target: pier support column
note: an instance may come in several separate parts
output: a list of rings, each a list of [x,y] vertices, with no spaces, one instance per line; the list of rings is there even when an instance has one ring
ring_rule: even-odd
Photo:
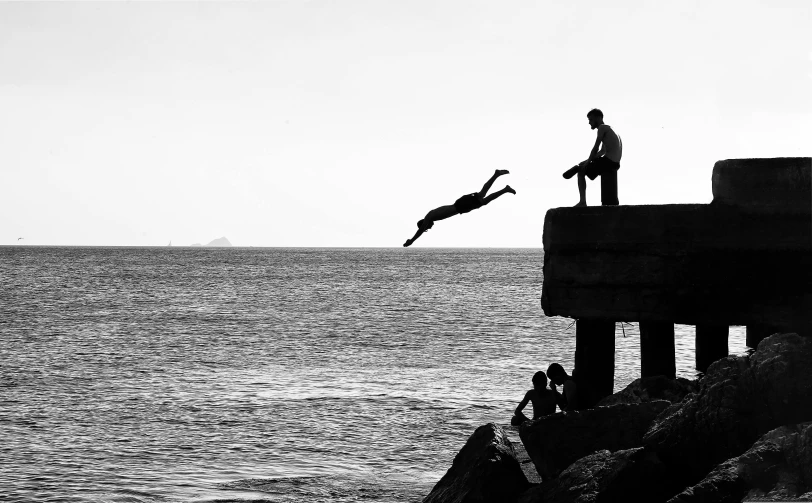
[[[746,345],[752,348],[756,348],[759,342],[772,334],[781,332],[782,330],[769,325],[759,324],[746,325]]]
[[[579,408],[591,407],[602,398],[612,394],[614,385],[615,326],[615,322],[611,320],[600,320],[578,319],[576,325],[575,375],[577,375]]]
[[[675,378],[676,371],[675,356],[674,322],[667,322],[640,321],[639,325],[641,337],[641,377],[647,377],[659,375],[664,375],[670,378]]]
[[[696,364],[696,369],[701,372],[706,372],[709,365],[716,360],[727,357],[729,353],[728,342],[729,329],[728,325],[700,324],[696,326],[695,348]]]

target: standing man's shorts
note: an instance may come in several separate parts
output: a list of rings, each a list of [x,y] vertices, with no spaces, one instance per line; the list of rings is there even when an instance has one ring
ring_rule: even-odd
[[[605,157],[599,157],[588,164],[586,171],[586,176],[593,180],[600,175],[601,179],[601,201],[603,206],[619,205],[618,197],[617,178],[617,172],[620,167],[619,163],[613,161]]]
[[[456,202],[455,200],[454,206],[460,214],[466,213],[479,208],[483,205],[481,201],[478,196],[478,193],[473,193],[460,197]]]

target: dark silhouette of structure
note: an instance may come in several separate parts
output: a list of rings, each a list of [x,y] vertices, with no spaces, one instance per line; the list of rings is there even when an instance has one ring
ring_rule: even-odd
[[[547,376],[542,370],[534,374],[532,381],[534,388],[526,392],[525,396],[515,409],[511,424],[517,426],[529,420],[522,411],[527,404],[531,402],[533,406],[533,420],[537,419],[543,416],[555,413],[557,401],[557,396],[554,391],[546,389],[548,380]]]
[[[598,109],[592,109],[587,115],[590,127],[598,130],[596,141],[588,159],[564,172],[563,177],[567,180],[578,173],[578,185],[580,200],[575,206],[586,206],[586,176],[593,180],[600,175],[601,178],[601,201],[603,206],[618,206],[617,172],[620,167],[620,160],[622,156],[622,140],[610,126],[603,123],[603,112]]]
[[[575,319],[576,352],[573,372],[579,388],[579,406],[613,393],[616,322],[639,322],[642,378],[662,375],[673,379],[676,373],[675,324],[696,325],[696,369],[705,372],[711,363],[729,355],[728,338],[730,325],[746,326],[747,344],[754,349],[763,338],[780,331],[812,336],[812,184],[812,158],[800,158],[746,159],[723,160],[716,163],[711,176],[713,200],[710,204],[695,204],[561,208],[551,209],[546,214],[543,237],[544,259],[541,304],[546,316],[562,316]]]
[[[487,181],[479,192],[465,195],[461,197],[452,205],[442,206],[428,212],[424,218],[417,222],[418,230],[412,238],[407,240],[403,246],[407,247],[414,243],[422,234],[433,227],[435,221],[442,220],[458,214],[463,214],[486,205],[492,201],[505,193],[517,194],[515,190],[508,186],[490,195],[486,195],[497,177],[510,173],[508,170],[495,170],[493,176]]]

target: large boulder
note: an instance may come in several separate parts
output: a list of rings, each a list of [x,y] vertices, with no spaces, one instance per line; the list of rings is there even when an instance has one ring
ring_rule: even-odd
[[[669,482],[667,469],[654,452],[641,448],[613,452],[602,450],[578,460],[561,473],[559,477],[546,481],[522,494],[518,503],[589,503],[627,501],[643,501],[653,503],[665,501],[669,495],[675,492]]]
[[[645,445],[656,451],[662,460],[676,473],[684,474],[684,483],[692,484],[700,480],[715,466],[748,450],[759,437],[778,426],[812,420],[812,353],[812,338],[801,337],[796,334],[776,334],[762,340],[753,356],[729,357],[713,363],[700,383],[699,392],[668,408],[652,424],[644,439]]]
[[[670,500],[669,503],[721,503],[746,500],[774,500],[812,501],[812,422],[798,425],[782,426],[764,435],[746,452],[719,465],[708,474],[700,483],[688,488]]]
[[[658,400],[665,400],[673,404],[680,402],[688,395],[699,390],[698,382],[682,378],[672,379],[663,375],[654,376],[636,379],[622,390],[604,398],[596,406],[606,406],[618,404],[628,404],[643,403]]]
[[[478,428],[469,438],[465,445],[455,457],[451,467],[422,502],[425,503],[510,503],[515,501],[522,492],[529,488],[530,484],[522,471],[514,449],[504,430],[492,422]]]
[[[542,480],[548,480],[555,477],[576,460],[600,450],[617,451],[641,446],[643,437],[655,417],[670,405],[667,401],[658,400],[645,403],[621,404],[584,410],[553,414],[522,424],[520,428],[520,437]]]

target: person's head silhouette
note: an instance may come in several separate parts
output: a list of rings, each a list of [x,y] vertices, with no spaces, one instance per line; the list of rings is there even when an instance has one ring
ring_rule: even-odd
[[[422,219],[417,222],[417,225],[418,229],[424,232],[427,230],[432,228],[434,224],[434,222],[430,220],[424,219]]]
[[[557,363],[553,363],[548,367],[547,371],[547,375],[552,382],[557,385],[563,384],[569,376],[567,374],[561,365]]]
[[[595,129],[603,123],[603,114],[601,110],[596,108],[589,111],[587,115],[588,120],[591,127],[591,129]]]
[[[537,371],[532,378],[532,382],[535,389],[540,390],[544,389],[547,385],[548,379],[547,375],[542,371]]]

